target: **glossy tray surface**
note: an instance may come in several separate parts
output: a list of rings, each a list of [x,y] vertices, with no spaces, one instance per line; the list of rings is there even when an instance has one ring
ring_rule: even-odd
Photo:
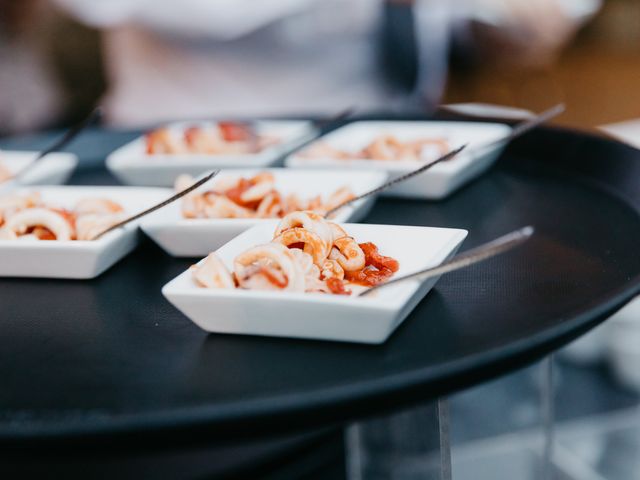
[[[491,171],[443,202],[379,199],[366,222],[454,227],[470,230],[463,250],[526,224],[533,224],[539,233],[526,246],[501,257],[444,277],[384,345],[370,346],[270,338],[206,335],[161,297],[160,288],[194,261],[169,257],[147,240],[132,254],[98,278],[91,281],[0,279],[0,441],[44,441],[48,439],[101,438],[126,432],[150,437],[159,433],[229,439],[290,428],[309,428],[353,419],[426,400],[503,373],[534,360],[587,330],[630,299],[639,290],[640,192],[640,152],[607,140],[562,130],[541,129],[512,144]],[[82,159],[73,183],[113,183],[102,165],[103,153],[127,141],[126,135],[93,130],[75,146]],[[40,148],[36,141],[17,146]]]

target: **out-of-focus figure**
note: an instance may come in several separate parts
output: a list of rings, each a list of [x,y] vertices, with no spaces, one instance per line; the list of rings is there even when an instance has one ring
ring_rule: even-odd
[[[491,53],[520,61],[542,62],[551,57],[572,34],[578,24],[598,7],[595,0],[290,0],[188,0],[155,2],[147,0],[56,0],[58,4],[81,21],[104,30],[104,45],[109,87],[105,102],[110,123],[125,126],[137,126],[175,118],[218,116],[293,114],[330,114],[352,105],[371,110],[431,108],[438,102],[445,83],[450,40],[454,34],[466,37],[468,49],[486,45]]]
[[[62,106],[62,100],[59,94],[60,90],[43,46],[36,33],[38,29],[47,28],[46,24],[36,23],[34,18],[38,16],[38,10],[44,7],[37,2],[30,0],[18,1],[0,0],[0,134],[46,126],[56,118]]]

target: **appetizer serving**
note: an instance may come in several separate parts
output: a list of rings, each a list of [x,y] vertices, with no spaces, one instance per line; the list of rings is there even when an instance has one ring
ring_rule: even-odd
[[[337,148],[324,141],[315,142],[312,146],[300,151],[298,155],[303,158],[332,158],[344,160],[404,161],[427,161],[443,155],[453,147],[446,138],[439,137],[427,138],[421,138],[403,141],[391,134],[382,134],[377,136],[369,143],[359,150],[353,151]]]
[[[185,218],[281,218],[293,211],[310,210],[322,214],[346,201],[356,197],[348,186],[343,186],[328,195],[325,201],[322,195],[316,195],[310,198],[302,198],[296,193],[285,194],[277,189],[275,176],[272,172],[264,171],[249,178],[241,177],[236,179],[218,180],[211,189],[201,192],[195,192],[186,196],[182,202],[182,213]],[[179,192],[193,183],[194,179],[190,176],[186,175],[178,178],[175,188]]]
[[[465,230],[409,226],[336,223],[337,228],[327,221],[308,214],[293,214],[293,218],[286,217],[281,220],[266,220],[241,234],[171,281],[161,290],[167,299],[200,327],[210,332],[305,338],[370,343],[382,343],[404,319],[435,283],[437,279],[410,279],[387,287],[363,297],[357,296],[358,290],[368,288],[362,284],[400,277],[441,263],[454,254],[466,235]],[[367,242],[379,248],[377,256],[371,247],[367,260]],[[341,240],[341,249],[334,249],[336,234]],[[341,285],[352,295],[339,294]],[[308,227],[295,225],[302,219]],[[327,238],[332,244],[327,255]],[[364,254],[364,269],[359,251]],[[296,242],[302,233],[304,242]],[[345,273],[342,280],[339,268]]]
[[[467,144],[465,151],[451,159],[436,165],[428,171],[384,191],[385,195],[427,199],[442,199],[489,168],[504,147],[504,142],[485,148],[475,148],[503,138],[512,130],[505,124],[462,122],[409,121],[359,121],[348,124],[329,133],[307,149],[294,153],[285,160],[287,166],[297,168],[367,169],[376,168],[387,172],[390,179],[402,176],[460,146]]]
[[[112,152],[107,159],[107,168],[125,184],[157,186],[173,186],[177,177],[182,174],[197,176],[207,171],[217,168],[263,168],[271,165],[279,159],[283,153],[307,140],[314,131],[311,123],[306,121],[267,121],[257,120],[248,124],[229,122],[181,122],[173,123],[142,136]]]
[[[97,276],[133,249],[138,241],[137,223],[131,223],[106,234],[98,239],[92,239],[110,226],[167,198],[170,193],[165,189],[147,189],[123,187],[63,187],[20,188],[0,195],[0,276],[85,279]]]
[[[124,219],[124,209],[120,204],[106,198],[89,197],[78,200],[72,208],[68,209],[44,202],[39,192],[0,195],[0,241],[7,240],[56,240],[60,241],[79,240],[91,240],[99,233]]]
[[[258,170],[224,170],[212,181],[175,203],[146,217],[141,224],[142,230],[172,256],[201,257],[218,248],[248,229],[272,218],[278,219],[292,211],[301,210],[312,210],[322,214],[342,201],[374,189],[383,184],[388,176],[383,172],[369,171],[337,172],[325,170],[262,169]],[[357,222],[367,214],[376,198],[370,197],[355,202],[332,213],[331,220],[335,222]]]
[[[172,130],[166,127],[157,129],[147,133],[145,137],[146,145],[146,153],[151,156],[158,154],[211,154],[216,155],[229,154],[234,155],[260,152],[265,148],[280,141],[279,137],[273,135],[259,134],[255,127],[250,124],[235,122],[220,122],[210,125],[200,125],[190,126],[182,130]]]
[[[298,211],[286,215],[277,226],[271,242],[250,248],[236,257],[233,263],[233,274],[229,271],[214,253],[210,253],[202,263],[193,267],[193,278],[198,285],[207,288],[237,288],[263,290],[277,290],[297,292],[320,292],[345,295],[349,295],[354,287],[377,285],[392,276],[400,268],[397,260],[380,254],[376,245],[371,242],[359,243],[340,226],[311,211]]]
[[[32,166],[20,176],[20,184],[25,185],[48,184],[52,185],[64,183],[72,173],[77,163],[77,158],[74,154],[56,152],[49,154]],[[19,151],[0,151],[0,192],[13,183],[13,181],[18,172],[22,172],[37,156],[39,152]]]

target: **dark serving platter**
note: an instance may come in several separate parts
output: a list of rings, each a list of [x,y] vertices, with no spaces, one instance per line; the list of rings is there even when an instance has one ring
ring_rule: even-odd
[[[502,374],[540,358],[596,325],[640,291],[640,214],[640,152],[610,140],[567,130],[542,128],[512,143],[492,170],[443,202],[380,199],[365,221],[373,223],[408,224],[467,228],[470,233],[463,250],[526,224],[536,225],[537,235],[526,246],[495,259],[442,278],[385,345],[373,346],[241,336],[207,335],[164,300],[159,289],[193,262],[171,258],[147,240],[136,251],[94,281],[73,281],[0,278],[0,443],[5,446],[98,445],[106,440],[130,447],[164,442],[228,442],[339,424],[428,400]],[[114,183],[103,165],[104,154],[128,140],[132,135],[93,129],[70,150],[81,154],[81,165],[72,183]],[[46,137],[6,141],[4,147],[39,147]]]

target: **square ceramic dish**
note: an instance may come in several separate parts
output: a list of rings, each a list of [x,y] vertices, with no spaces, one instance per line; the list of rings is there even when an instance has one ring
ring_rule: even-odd
[[[210,332],[315,339],[375,344],[383,343],[435,284],[438,279],[409,280],[384,288],[365,297],[344,296],[318,293],[298,293],[242,290],[238,289],[207,289],[199,287],[192,281],[191,272],[187,270],[163,287],[162,292],[167,299],[202,329]],[[391,256],[399,261],[400,269],[395,275],[399,276],[439,264],[454,254],[468,233],[464,230],[425,227],[358,224],[342,224],[343,228],[359,242],[373,241],[384,255]],[[235,257],[248,248],[271,240],[276,225],[274,221],[251,228],[216,251],[229,270]]]
[[[467,143],[467,149],[447,162],[440,163],[428,171],[395,186],[383,193],[384,195],[425,199],[442,199],[488,169],[496,159],[504,147],[504,142],[494,145],[489,148],[474,150],[478,146],[497,140],[509,133],[512,129],[508,125],[496,123],[465,122],[405,121],[357,121],[335,130],[319,139],[336,148],[352,152],[360,150],[380,135],[390,134],[404,141],[428,138],[445,138],[452,149]],[[380,169],[388,172],[390,180],[420,167],[424,162],[410,161],[384,161],[367,159],[347,160],[326,157],[309,159],[302,156],[297,152],[285,159],[285,166],[295,168],[368,169]],[[438,155],[435,151],[431,160],[435,160]]]
[[[48,241],[0,240],[0,277],[26,277],[84,279],[96,277],[131,251],[137,244],[138,239],[137,222],[133,222],[94,241]],[[122,204],[127,215],[134,214],[167,198],[167,189],[116,187],[85,187],[63,186],[57,187],[27,188],[16,190],[16,193],[38,191],[43,200],[57,206],[70,208],[80,199],[90,197],[108,198]]]
[[[70,153],[51,153],[42,159],[30,169],[26,171],[21,179],[21,185],[56,185],[65,183],[73,172],[78,162],[77,156]],[[22,170],[36,158],[39,152],[33,151],[3,151],[0,151],[0,164],[8,169],[14,175]],[[15,187],[14,181],[10,180],[0,183],[0,192],[9,188]]]
[[[195,176],[216,168],[251,168],[271,166],[286,151],[308,140],[314,131],[312,123],[307,121],[255,121],[257,131],[262,134],[277,136],[281,141],[254,154],[230,155],[195,154],[147,154],[145,150],[145,140],[142,136],[112,152],[107,158],[106,163],[108,169],[123,183],[131,185],[160,186],[171,186],[178,175],[186,173]],[[215,122],[179,122],[168,125],[171,130],[180,131],[192,126],[210,127]]]
[[[202,257],[215,250],[249,228],[271,220],[254,218],[214,219],[187,219],[181,215],[181,199],[150,215],[141,222],[141,229],[170,255],[180,257]],[[207,191],[218,181],[243,177],[249,177],[261,171],[268,171],[274,175],[276,188],[285,195],[295,193],[303,200],[319,195],[325,197],[343,186],[349,186],[356,196],[384,184],[387,177],[386,172],[366,171],[347,171],[272,169],[261,170],[226,170],[217,175],[214,180],[200,188]],[[371,208],[375,199],[371,196],[338,211],[334,220],[338,222],[355,222],[361,220]]]

